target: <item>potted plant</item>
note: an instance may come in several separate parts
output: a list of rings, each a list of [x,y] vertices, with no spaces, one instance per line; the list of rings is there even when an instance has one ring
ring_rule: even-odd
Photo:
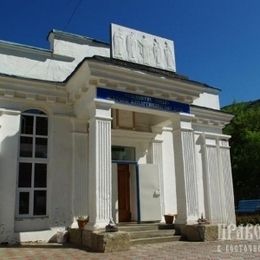
[[[210,223],[207,219],[203,217],[203,212],[201,215],[201,219],[200,217],[197,221],[199,225],[204,224],[210,224]]]
[[[78,216],[77,219],[77,221],[79,229],[84,229],[84,227],[88,222],[89,221],[89,217],[87,216]]]
[[[174,219],[174,214],[165,214],[164,217],[166,225],[167,224],[172,224]]]

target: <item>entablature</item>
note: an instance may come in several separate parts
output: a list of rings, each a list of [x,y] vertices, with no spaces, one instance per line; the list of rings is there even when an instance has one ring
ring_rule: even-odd
[[[0,75],[0,98],[3,99],[22,100],[26,101],[27,100],[43,102],[65,104],[69,104],[68,95],[65,88],[63,84],[59,83],[29,79],[17,77],[8,76],[4,75]]]
[[[217,128],[221,128],[221,129],[225,127],[225,125],[229,124],[233,117],[233,115],[223,112],[219,110],[215,110],[201,107],[191,106],[191,113],[195,115],[193,122],[194,125],[212,127]]]
[[[199,95],[205,91],[203,88],[195,85],[185,83],[178,80],[170,79],[165,76],[154,75],[150,73],[141,71],[135,69],[131,69],[91,60],[88,60],[88,62],[91,73],[90,83],[94,83],[98,86],[104,87],[108,87],[133,93],[145,94],[157,97],[171,100],[175,100],[191,104],[193,100],[199,97]]]

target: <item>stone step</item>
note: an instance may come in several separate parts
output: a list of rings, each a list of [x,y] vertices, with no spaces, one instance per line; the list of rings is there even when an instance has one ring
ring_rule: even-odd
[[[158,224],[121,224],[118,226],[120,231],[130,232],[139,231],[154,230],[158,230]]]
[[[146,230],[144,231],[130,231],[129,233],[130,239],[147,238],[157,237],[174,236],[175,232],[175,230]]]
[[[178,236],[174,235],[176,236],[169,236],[157,237],[143,238],[131,239],[130,242],[131,245],[144,244],[153,243],[157,243],[168,242],[177,241],[181,240],[181,236]]]

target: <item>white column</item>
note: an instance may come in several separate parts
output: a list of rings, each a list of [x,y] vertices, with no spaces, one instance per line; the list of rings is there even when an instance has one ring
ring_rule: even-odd
[[[199,217],[198,193],[197,178],[195,155],[194,135],[191,123],[192,115],[185,115],[181,114],[178,122],[177,120],[173,123],[174,131],[173,129],[174,147],[175,162],[176,172],[176,180],[177,202],[178,215],[176,223],[179,224],[192,224],[196,223]]]
[[[111,156],[111,105],[113,102],[93,100],[94,101],[90,108],[89,133],[89,218],[89,222],[86,228],[92,230],[103,228],[109,223],[109,221],[112,216],[112,178],[111,173],[112,169]]]
[[[216,224],[224,224],[235,223],[235,214],[234,203],[233,188],[231,168],[231,164],[227,136],[222,135],[206,134],[202,134],[203,140],[203,154],[204,176],[205,202],[206,219],[207,217],[211,223]]]
[[[223,206],[222,197],[223,195],[221,181],[219,172],[219,167],[220,167],[219,163],[217,145],[217,141],[215,137],[207,138],[202,134],[204,140],[203,149],[203,154],[204,176],[204,188],[206,196],[205,197],[205,217],[213,224],[222,223],[222,212]]]
[[[226,224],[236,224],[235,207],[234,198],[233,185],[230,154],[230,149],[229,145],[228,140],[222,139],[220,140],[219,141],[219,157],[221,162],[221,166],[223,185],[224,189],[225,209],[225,217],[224,219]]]

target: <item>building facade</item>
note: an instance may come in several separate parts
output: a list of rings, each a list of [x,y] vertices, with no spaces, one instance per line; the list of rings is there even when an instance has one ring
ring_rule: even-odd
[[[136,45],[131,43],[131,35],[123,43],[131,55],[130,60],[111,58],[111,45],[89,38],[54,30],[48,34],[51,50],[41,49],[8,42],[0,41],[0,237],[0,243],[20,241],[48,240],[61,228],[75,226],[77,216],[88,215],[90,220],[86,228],[92,230],[104,228],[112,217],[116,223],[127,222],[162,221],[164,214],[178,214],[176,223],[183,224],[195,223],[202,214],[212,223],[235,223],[234,203],[228,137],[222,133],[223,127],[230,122],[232,116],[219,110],[219,90],[175,73],[175,63],[165,57],[165,67],[160,67],[159,61],[160,56],[155,56],[155,66],[150,65],[149,55],[158,55],[155,38],[150,54],[144,48],[141,54],[145,63],[139,64],[134,59]],[[172,54],[169,50],[161,51],[160,55]],[[167,41],[164,48],[168,48]]]

